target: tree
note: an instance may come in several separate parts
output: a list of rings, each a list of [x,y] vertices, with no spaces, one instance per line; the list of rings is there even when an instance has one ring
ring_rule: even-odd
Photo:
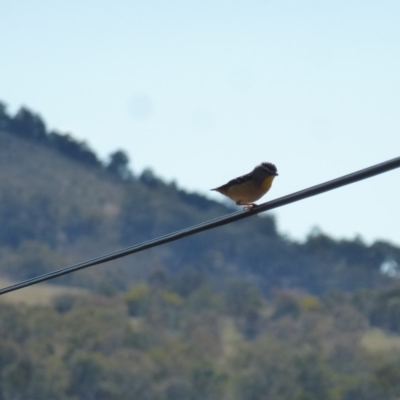
[[[11,121],[11,117],[8,115],[7,111],[7,107],[4,103],[0,102],[0,130],[8,131]]]
[[[400,332],[400,287],[395,287],[393,288],[380,291],[376,296],[369,312],[369,319],[372,325],[398,333]]]
[[[233,382],[235,387],[235,399],[246,400],[267,400],[271,399],[278,400],[296,400],[300,398],[301,388],[297,381],[297,371],[293,362],[293,354],[284,346],[278,342],[267,337],[263,337],[250,345],[246,346],[239,350],[233,362],[235,378]]]
[[[253,338],[257,335],[259,319],[259,311],[262,305],[262,296],[258,287],[247,281],[237,279],[230,282],[228,286],[226,296],[228,312],[238,320],[241,329],[247,338]]]
[[[110,154],[108,163],[106,166],[106,170],[112,174],[117,176],[123,180],[127,180],[133,176],[129,168],[129,157],[123,150],[118,150]]]
[[[106,376],[107,359],[102,354],[91,352],[92,353],[81,352],[77,352],[70,362],[69,366],[71,373],[69,393],[78,396],[78,398],[88,400],[93,400],[100,398],[101,390],[101,384]]]
[[[43,121],[39,115],[33,113],[23,106],[12,119],[9,128],[12,132],[22,137],[35,140],[36,141],[45,141],[47,137],[46,127]]]
[[[101,164],[96,155],[85,142],[80,142],[73,138],[73,136],[69,134],[62,134],[55,132],[51,132],[49,135],[50,142],[53,148],[57,150],[61,153],[65,155],[88,166],[95,166],[99,167]]]

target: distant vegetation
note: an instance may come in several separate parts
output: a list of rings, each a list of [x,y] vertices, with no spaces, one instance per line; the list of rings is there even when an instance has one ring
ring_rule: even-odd
[[[361,239],[336,240],[315,229],[302,244],[279,234],[274,215],[268,214],[235,223],[111,263],[88,269],[54,280],[64,288],[51,300],[58,287],[43,292],[43,301],[34,301],[31,293],[23,304],[13,303],[11,293],[0,299],[0,399],[113,399],[198,400],[202,399],[347,400],[396,400],[400,398],[400,292],[399,283],[400,248],[382,240],[367,246]],[[15,280],[26,279],[232,212],[227,206],[163,181],[150,169],[135,174],[125,151],[117,150],[104,162],[84,143],[67,134],[48,131],[41,117],[24,107],[11,116],[4,104],[0,104],[0,276]]]
[[[118,295],[77,295],[64,292],[46,306],[7,304],[0,298],[0,399],[34,399],[71,400],[75,399],[196,400],[252,400],[256,399],[297,400],[397,400],[400,395],[400,328],[400,289],[378,289],[347,295],[339,292],[316,296],[292,289],[277,290],[267,299],[256,286],[245,280],[230,280],[223,291],[214,289],[212,284],[192,270],[173,275],[157,272]]]

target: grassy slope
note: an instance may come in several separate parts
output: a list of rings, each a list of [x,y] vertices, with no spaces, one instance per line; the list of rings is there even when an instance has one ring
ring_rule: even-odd
[[[87,290],[68,286],[52,285],[42,283],[31,286],[24,289],[2,295],[0,299],[1,301],[14,304],[25,304],[31,306],[41,305],[50,306],[55,297],[66,294],[77,295],[82,295],[90,293]],[[17,283],[6,278],[0,278],[0,287],[2,288]]]
[[[376,328],[370,328],[365,334],[362,339],[361,345],[371,352],[389,352],[393,351],[398,352],[400,351],[400,335],[391,334],[387,333],[380,329]]]
[[[106,218],[114,215],[118,212],[123,193],[121,186],[109,180],[104,179],[104,176],[64,157],[53,150],[23,139],[0,132],[0,180],[2,192],[8,189],[19,192],[20,196],[28,198],[37,193],[50,196],[58,203],[65,212],[74,207],[85,209],[88,213],[99,214]]]

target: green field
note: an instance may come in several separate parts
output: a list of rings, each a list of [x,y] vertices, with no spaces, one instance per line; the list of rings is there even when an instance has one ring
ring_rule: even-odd
[[[53,285],[43,283],[30,286],[26,288],[5,294],[0,297],[0,301],[16,304],[38,305],[50,305],[54,298],[60,295],[71,294],[76,295],[89,293],[89,291],[83,289],[65,286]],[[17,283],[5,278],[0,278],[0,287],[3,288]]]
[[[362,346],[369,351],[374,352],[390,352],[394,351],[396,352],[400,351],[400,335],[389,334],[380,329],[376,328],[372,328],[366,332],[361,341]]]

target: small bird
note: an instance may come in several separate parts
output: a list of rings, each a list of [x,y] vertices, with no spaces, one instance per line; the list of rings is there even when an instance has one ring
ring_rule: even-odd
[[[255,167],[252,172],[231,180],[227,183],[211,190],[216,191],[226,196],[235,201],[237,205],[244,205],[246,209],[250,209],[257,205],[253,202],[255,202],[267,193],[271,186],[275,176],[278,176],[277,169],[275,165],[269,162],[263,162]]]

